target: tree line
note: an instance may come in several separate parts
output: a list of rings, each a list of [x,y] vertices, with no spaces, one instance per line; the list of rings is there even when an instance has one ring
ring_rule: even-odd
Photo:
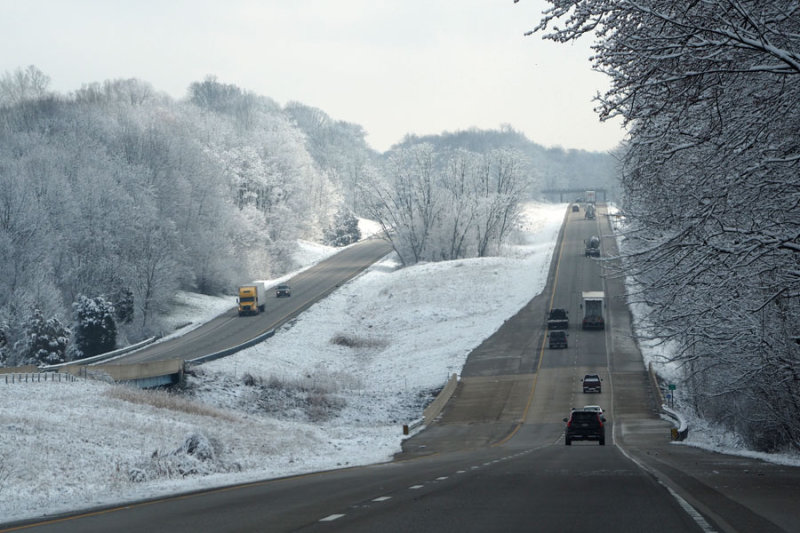
[[[594,40],[594,67],[610,76],[611,89],[599,98],[601,118],[622,116],[630,133],[620,156],[625,215],[631,223],[624,248],[624,267],[637,283],[628,299],[646,303],[651,310],[647,319],[651,336],[679,347],[669,358],[681,369],[689,409],[735,433],[750,447],[759,450],[800,449],[800,228],[800,138],[797,127],[800,109],[800,5],[794,0],[713,0],[698,2],[651,0],[624,2],[605,0],[548,0],[551,5],[535,31],[562,43],[590,34]]]
[[[292,256],[299,238],[343,246],[360,239],[356,216],[378,219],[404,264],[494,254],[513,228],[521,201],[534,196],[548,168],[560,167],[560,175],[572,176],[567,159],[555,157],[548,166],[538,147],[510,128],[406,139],[382,155],[369,147],[362,126],[333,119],[321,110],[292,101],[285,106],[210,76],[189,86],[185,98],[174,100],[141,80],[127,79],[90,83],[65,96],[49,91],[49,77],[33,66],[0,74],[0,365],[49,364],[89,356],[162,332],[162,319],[178,289],[211,294],[229,294],[237,284],[280,275],[294,268]],[[577,153],[577,160],[595,159],[598,155]]]
[[[337,187],[306,151],[305,138],[288,115],[272,101],[210,78],[190,85],[186,100],[176,101],[138,80],[118,80],[89,84],[67,96],[47,92],[47,77],[32,66],[0,77],[0,250],[0,353],[6,364],[56,362],[109,348],[109,343],[93,346],[100,333],[85,335],[88,324],[114,322],[114,342],[125,343],[160,331],[159,320],[178,288],[212,294],[223,292],[244,281],[278,275],[294,267],[291,256],[298,238],[316,238],[339,202]]]

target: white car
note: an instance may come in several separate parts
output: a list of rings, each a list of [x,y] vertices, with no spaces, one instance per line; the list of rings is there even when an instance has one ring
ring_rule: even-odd
[[[604,410],[598,405],[584,405],[583,410],[589,411],[593,411],[597,412],[600,416],[604,416]]]

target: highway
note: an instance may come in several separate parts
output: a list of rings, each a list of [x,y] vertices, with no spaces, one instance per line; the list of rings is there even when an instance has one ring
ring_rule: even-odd
[[[171,359],[186,360],[221,351],[241,344],[290,320],[341,285],[361,272],[367,267],[391,252],[391,247],[386,241],[378,239],[367,239],[340,252],[303,271],[286,282],[292,287],[292,295],[288,298],[276,298],[273,290],[269,292],[265,311],[257,315],[238,317],[235,300],[231,300],[231,309],[200,327],[189,332],[185,335],[154,344],[103,364],[129,364]]]
[[[38,532],[330,531],[381,532],[589,531],[639,532],[644,531],[797,531],[800,517],[800,469],[768,464],[753,459],[725,456],[670,442],[670,425],[657,415],[658,402],[630,329],[630,315],[622,298],[621,279],[603,276],[604,262],[584,257],[583,240],[594,234],[602,236],[603,257],[616,253],[603,208],[597,220],[584,220],[583,212],[567,214],[546,289],[468,356],[459,386],[437,422],[403,442],[403,450],[393,462],[264,481],[79,513],[19,527]],[[562,420],[572,407],[598,403],[607,410],[606,446],[587,441],[564,446]],[[580,293],[584,290],[604,290],[607,296],[606,331],[581,331]],[[545,347],[545,315],[551,306],[568,308],[570,314],[569,349],[551,350]],[[603,394],[582,394],[580,379],[586,372],[598,372],[603,379]]]

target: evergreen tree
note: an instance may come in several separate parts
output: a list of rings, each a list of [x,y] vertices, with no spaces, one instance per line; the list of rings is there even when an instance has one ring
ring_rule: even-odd
[[[134,317],[134,294],[129,288],[125,287],[119,290],[115,296],[113,304],[115,312],[116,321],[121,324],[128,324],[132,322]]]
[[[77,302],[73,303],[73,307],[75,315],[74,348],[74,358],[78,359],[93,356],[113,350],[116,344],[117,328],[114,316],[115,311],[113,304],[102,296],[90,298],[80,294]]]
[[[56,317],[45,320],[40,308],[35,307],[24,325],[24,337],[15,344],[15,348],[20,354],[19,365],[46,365],[63,363],[66,359],[66,352],[69,341],[70,332],[69,328],[65,326]]]
[[[361,237],[361,233],[358,224],[358,219],[348,210],[344,209],[340,209],[335,216],[332,226],[325,230],[324,235],[325,243],[330,246],[341,247],[357,242]]]

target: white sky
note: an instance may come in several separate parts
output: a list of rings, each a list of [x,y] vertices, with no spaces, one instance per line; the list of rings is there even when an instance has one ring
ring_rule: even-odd
[[[592,150],[612,149],[624,136],[618,122],[601,124],[593,110],[595,94],[608,86],[604,75],[591,71],[589,41],[563,46],[522,34],[536,25],[547,4],[541,0],[461,0],[457,2],[436,0],[125,0],[0,0],[0,73],[33,64],[52,78],[52,89],[66,94],[88,83],[134,76],[177,98],[183,97],[189,84],[213,73],[219,80],[274,99],[282,105],[294,100],[322,109],[333,118],[361,124],[369,134],[368,143],[382,152],[408,133],[433,134],[473,127],[491,129],[507,123],[541,145]]]

